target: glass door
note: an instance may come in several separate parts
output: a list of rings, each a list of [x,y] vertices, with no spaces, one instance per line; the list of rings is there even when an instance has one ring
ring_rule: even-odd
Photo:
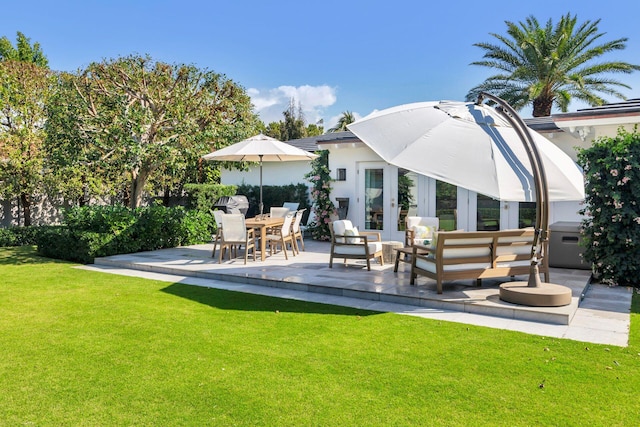
[[[358,225],[361,230],[372,231],[379,231],[383,240],[404,241],[404,218],[412,208],[416,198],[416,180],[412,178],[409,172],[382,162],[361,162],[358,167]]]
[[[384,230],[384,225],[385,205],[384,200],[385,196],[384,189],[384,168],[364,168],[364,208],[365,230]]]
[[[458,194],[458,190],[457,186],[438,180],[435,185],[436,191],[435,203],[436,207],[435,214],[439,219],[440,229],[446,231],[457,230],[457,214]]]

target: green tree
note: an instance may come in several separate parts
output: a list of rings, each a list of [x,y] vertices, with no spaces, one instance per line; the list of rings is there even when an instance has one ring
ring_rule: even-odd
[[[0,61],[10,60],[24,62],[32,63],[45,68],[48,68],[48,61],[41,49],[40,44],[36,42],[32,46],[29,39],[23,33],[17,32],[16,48],[14,47],[6,36],[0,37]]]
[[[300,104],[296,115],[295,100],[291,99],[288,109],[283,112],[284,117],[284,121],[280,127],[281,133],[279,140],[286,141],[306,137],[305,126],[305,121]]]
[[[23,211],[23,219],[25,227],[31,225],[31,209],[33,196],[42,190],[43,147],[46,136],[44,125],[46,115],[45,106],[51,93],[53,82],[49,70],[34,63],[3,59],[0,63],[0,194],[6,198],[18,197]]]
[[[606,103],[600,93],[626,99],[617,89],[631,87],[610,77],[612,73],[629,73],[638,70],[640,66],[618,61],[599,61],[602,55],[626,48],[627,37],[605,42],[599,42],[604,35],[598,32],[599,19],[578,24],[577,17],[566,14],[555,26],[550,18],[543,28],[533,15],[518,24],[506,20],[507,35],[491,34],[500,44],[478,43],[473,45],[484,50],[484,59],[471,64],[499,70],[499,74],[491,76],[467,94],[467,101],[475,101],[479,93],[483,91],[502,97],[518,111],[532,103],[534,117],[549,116],[554,105],[565,113],[571,100],[577,99],[594,106]]]
[[[352,112],[348,111],[344,111],[339,119],[337,125],[327,130],[331,133],[337,132],[348,131],[347,125],[355,122],[355,118]]]
[[[160,62],[153,62],[149,56],[133,55],[92,64],[73,79],[74,92],[64,91],[64,97],[75,104],[69,111],[78,114],[71,120],[64,114],[55,115],[57,134],[67,134],[65,140],[71,150],[75,144],[83,148],[82,161],[115,184],[126,180],[129,184],[124,193],[130,207],[140,207],[144,190],[152,190],[151,182],[164,188],[178,186],[197,175],[200,156],[250,136],[257,128],[258,121],[245,90],[223,75],[185,65],[171,65]]]

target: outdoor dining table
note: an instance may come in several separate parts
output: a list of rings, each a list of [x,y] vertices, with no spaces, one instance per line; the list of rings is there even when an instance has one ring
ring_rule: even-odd
[[[285,217],[267,217],[269,216],[262,217],[258,216],[244,220],[247,228],[259,229],[260,233],[260,243],[261,261],[264,261],[266,256],[266,233],[268,228],[282,226],[284,223]]]

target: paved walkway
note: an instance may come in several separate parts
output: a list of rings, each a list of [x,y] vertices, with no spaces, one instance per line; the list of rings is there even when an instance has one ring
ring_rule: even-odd
[[[369,273],[363,265],[344,265],[337,263],[332,270],[328,268],[328,245],[324,242],[309,241],[305,252],[286,261],[281,252],[261,263],[251,261],[245,266],[241,260],[226,261],[222,265],[211,259],[210,252],[213,245],[201,245],[96,259],[96,264],[80,267],[105,272],[242,292],[395,313],[517,331],[533,334],[610,345],[627,346],[630,318],[631,288],[588,284],[588,272],[578,270],[552,269],[551,282],[570,286],[574,296],[572,306],[546,309],[516,306],[500,301],[497,295],[499,282],[484,281],[481,289],[464,282],[447,284],[443,295],[435,294],[435,283],[423,278],[419,286],[408,286],[408,265],[403,266],[395,275],[391,264],[373,266]]]

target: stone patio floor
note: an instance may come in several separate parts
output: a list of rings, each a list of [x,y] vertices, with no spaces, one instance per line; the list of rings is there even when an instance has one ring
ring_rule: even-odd
[[[367,271],[364,261],[334,262],[333,268],[328,268],[330,243],[306,239],[306,250],[286,260],[282,252],[269,256],[263,261],[250,259],[245,266],[242,258],[226,260],[221,264],[211,256],[212,244],[199,245],[101,258],[96,259],[95,264],[81,267],[105,272],[258,294],[402,314],[524,332],[538,335],[625,347],[628,342],[632,288],[590,284],[590,271],[552,268],[550,282],[572,288],[572,304],[564,307],[528,307],[507,303],[499,299],[499,284],[511,279],[483,280],[481,287],[476,287],[474,281],[458,281],[445,284],[443,295],[436,294],[435,281],[419,276],[416,286],[409,286],[409,264],[401,263],[398,273],[393,273],[393,263],[372,264],[371,271]],[[526,280],[527,276],[519,276],[514,280]]]

